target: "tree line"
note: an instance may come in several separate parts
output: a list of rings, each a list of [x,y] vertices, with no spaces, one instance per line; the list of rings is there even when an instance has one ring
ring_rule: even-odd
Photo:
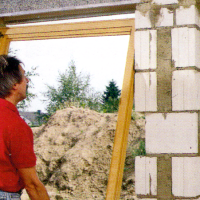
[[[47,90],[44,94],[46,105],[47,114],[43,114],[39,113],[38,117],[38,121],[46,121],[53,114],[58,110],[71,106],[75,106],[92,109],[98,112],[111,113],[117,112],[118,110],[121,91],[118,87],[113,79],[109,82],[105,89],[103,93],[98,92],[91,86],[90,81],[90,75],[88,74],[86,75],[81,72],[78,73],[74,61],[71,61],[67,69],[63,73],[59,73],[57,80],[57,87],[52,86],[48,84],[46,84]],[[29,92],[27,95],[29,97],[21,105],[20,103],[20,108],[26,108],[31,101],[36,95]],[[33,72],[33,70],[26,75],[31,79],[31,76],[35,76],[39,74]]]

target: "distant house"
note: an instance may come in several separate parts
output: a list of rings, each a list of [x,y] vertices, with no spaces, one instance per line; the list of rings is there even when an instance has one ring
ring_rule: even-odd
[[[27,112],[19,111],[19,113],[22,118],[29,126],[38,126],[40,125],[39,121],[38,116],[42,114],[40,110],[39,110],[35,112]]]

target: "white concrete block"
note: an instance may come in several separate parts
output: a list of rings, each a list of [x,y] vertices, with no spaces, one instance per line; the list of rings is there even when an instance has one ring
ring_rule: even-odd
[[[173,28],[171,32],[172,42],[172,59],[174,67],[177,67],[179,64],[179,28],[174,28],[174,30]]]
[[[200,31],[199,31],[195,28],[181,27],[183,28],[176,28],[172,29],[172,59],[174,62],[175,67],[182,67],[195,66],[199,68],[200,68],[200,60],[199,56],[200,52]]]
[[[156,157],[152,158],[148,157],[141,157],[137,156],[135,160],[135,191],[137,195],[157,195],[157,159]]]
[[[178,70],[173,72],[172,79],[172,110],[175,111],[195,110],[200,110],[200,73],[195,70]]]
[[[194,24],[200,26],[200,16],[198,11],[195,5],[191,5],[190,7],[186,7],[180,6],[176,11],[176,24],[179,25],[185,25]]]
[[[149,15],[149,11],[145,12],[141,12],[138,10],[136,10],[135,13],[135,28],[137,29],[146,28],[150,28],[152,27]]]
[[[157,79],[156,72],[146,72],[142,73],[136,73],[135,76],[135,110],[138,111],[142,112],[145,111],[157,111]]]
[[[182,73],[186,73],[186,70],[185,72],[183,71],[174,71],[172,77],[172,110],[175,111],[180,110],[184,110],[184,76],[182,76]]]
[[[172,192],[174,196],[185,197],[195,197],[200,195],[200,157],[176,157],[172,158]]]
[[[142,69],[140,70],[147,69],[155,69],[157,66],[157,31],[155,30],[147,30],[145,31],[136,31],[135,34],[135,69]]]
[[[173,11],[170,10],[166,8],[161,8],[160,13],[160,15],[156,24],[156,26],[173,26],[173,15],[174,17]]]
[[[170,113],[166,114],[162,113],[146,113],[146,123],[145,127],[146,135],[146,152],[151,154],[172,153],[198,153],[198,113]]]
[[[177,4],[178,2],[178,0],[153,0],[152,3],[163,5],[172,4]]]

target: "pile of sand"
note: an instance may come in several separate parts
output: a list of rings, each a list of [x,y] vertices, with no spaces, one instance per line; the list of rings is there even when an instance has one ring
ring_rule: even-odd
[[[40,179],[46,186],[50,195],[52,200],[56,199],[75,200],[92,200],[96,199],[101,200],[105,199],[107,185],[114,138],[117,119],[117,114],[100,113],[87,109],[71,107],[56,112],[51,118],[47,124],[41,127],[33,129],[35,140],[35,150],[37,157],[37,169]],[[138,148],[139,142],[144,139],[144,119],[135,115],[137,120],[132,120],[131,122],[127,152],[121,196],[121,199],[135,199],[134,188],[134,161],[133,152],[135,148]],[[26,199],[26,195],[24,195],[22,199]]]

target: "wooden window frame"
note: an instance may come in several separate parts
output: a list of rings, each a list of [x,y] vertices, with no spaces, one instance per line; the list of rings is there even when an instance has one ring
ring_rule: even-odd
[[[133,104],[134,84],[134,45],[135,19],[123,19],[119,20],[115,20],[97,21],[89,22],[69,23],[46,25],[37,25],[14,27],[0,27],[0,54],[7,54],[8,52],[10,42],[13,41],[39,40],[65,38],[90,37],[105,36],[130,35],[127,57],[123,82],[120,102],[116,129],[113,149],[108,182],[106,196],[106,200],[116,200],[120,198],[121,189],[126,151],[132,108]]]

